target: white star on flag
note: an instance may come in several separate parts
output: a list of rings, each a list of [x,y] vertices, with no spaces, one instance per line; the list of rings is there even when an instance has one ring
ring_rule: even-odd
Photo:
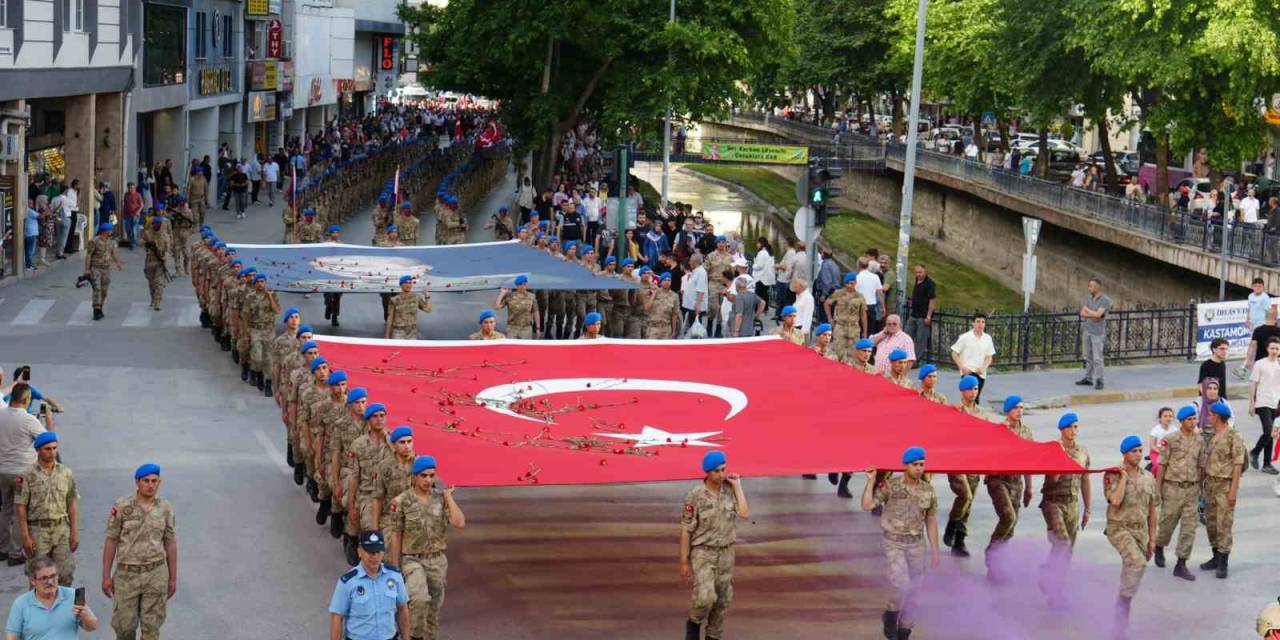
[[[716,447],[720,445],[702,441],[703,439],[720,434],[722,431],[690,433],[673,433],[660,429],[645,425],[639,434],[596,433],[592,435],[633,441],[633,446],[639,448],[657,446],[678,446],[682,444],[689,446]]]

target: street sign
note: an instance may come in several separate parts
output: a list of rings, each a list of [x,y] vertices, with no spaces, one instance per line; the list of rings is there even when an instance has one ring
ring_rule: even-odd
[[[796,238],[803,240],[807,240],[807,235],[810,224],[811,209],[808,207],[801,207],[796,210],[793,222],[793,229]],[[815,243],[820,236],[821,229],[814,228],[812,241]]]
[[[1023,254],[1023,266],[1021,287],[1024,294],[1024,313],[1029,311],[1030,298],[1034,292],[1036,284],[1036,266],[1037,262],[1035,254],[1030,253]]]
[[[1038,241],[1038,238],[1042,224],[1042,220],[1033,217],[1023,216],[1022,220],[1024,233],[1024,238],[1026,242],[1026,253],[1033,254]]]

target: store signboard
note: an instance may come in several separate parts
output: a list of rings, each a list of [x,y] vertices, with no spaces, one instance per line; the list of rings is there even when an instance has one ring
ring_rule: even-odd
[[[275,92],[265,91],[255,91],[249,93],[249,107],[248,122],[267,122],[277,120],[277,104]]]
[[[246,5],[246,15],[253,16],[265,16],[269,14],[270,8],[269,0],[247,0]]]
[[[279,75],[278,62],[274,60],[268,60],[249,63],[250,91],[273,91],[278,89]]]

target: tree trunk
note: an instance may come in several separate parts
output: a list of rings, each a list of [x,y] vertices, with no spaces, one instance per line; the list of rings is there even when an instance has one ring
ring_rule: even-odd
[[[1169,202],[1168,156],[1169,146],[1167,133],[1162,133],[1156,136],[1156,181],[1155,188],[1157,200],[1161,206],[1168,206]]]
[[[1113,195],[1120,195],[1118,178],[1109,138],[1109,133],[1106,111],[1104,107],[1102,116],[1097,119],[1101,149],[1104,155],[1105,184],[1107,192]]]
[[[904,134],[904,130],[902,106],[902,100],[900,95],[896,89],[891,93],[892,125],[893,138],[895,142]]]
[[[985,163],[986,158],[985,141],[981,124],[981,117],[980,113],[977,117],[971,115],[974,131],[973,142],[977,147],[977,161]]]
[[[997,130],[999,134],[1002,153],[1008,154],[1010,150],[1009,135],[1009,129],[1008,124],[1001,115],[999,111],[997,111],[996,116]]]
[[[1050,152],[1049,154],[1048,135],[1048,127],[1041,127],[1039,130],[1039,147],[1037,156],[1035,172],[1041,179],[1047,179],[1048,175]]]

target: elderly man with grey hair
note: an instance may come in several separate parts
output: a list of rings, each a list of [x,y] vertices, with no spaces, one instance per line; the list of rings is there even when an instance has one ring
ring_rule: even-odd
[[[754,323],[757,317],[764,313],[765,302],[759,298],[752,289],[750,276],[740,275],[734,281],[735,296],[734,294],[730,328],[732,337],[749,337],[755,335]]]

